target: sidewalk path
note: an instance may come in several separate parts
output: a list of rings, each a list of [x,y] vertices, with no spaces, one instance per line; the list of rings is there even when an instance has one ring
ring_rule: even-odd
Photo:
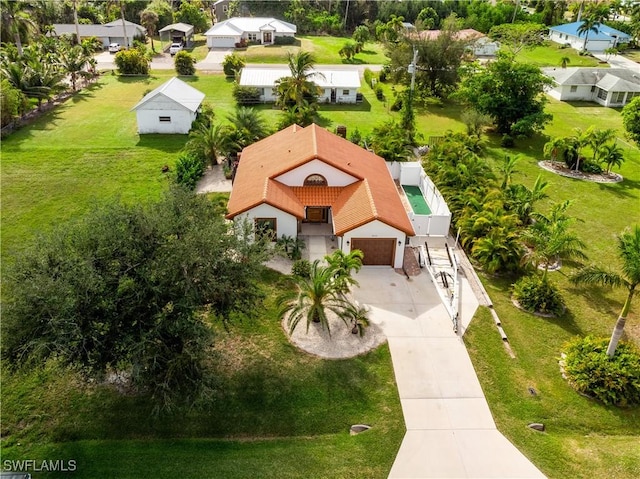
[[[365,267],[355,276],[361,286],[354,291],[355,299],[371,307],[371,321],[381,326],[388,339],[407,431],[388,478],[541,478],[543,474],[497,430],[482,390],[463,342],[453,331],[451,322],[428,275],[422,274],[409,280],[387,267]],[[467,319],[475,313],[478,303],[473,294],[464,294],[461,313]]]

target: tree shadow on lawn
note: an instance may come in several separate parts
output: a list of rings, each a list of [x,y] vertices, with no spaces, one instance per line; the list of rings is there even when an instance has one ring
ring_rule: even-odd
[[[170,154],[176,154],[183,148],[188,139],[188,135],[164,134],[141,134],[136,145],[136,147],[146,148],[164,152]]]
[[[632,180],[624,176],[623,181],[616,183],[596,183],[601,192],[605,193],[610,193],[621,198],[637,198],[640,187],[640,181],[636,180]]]

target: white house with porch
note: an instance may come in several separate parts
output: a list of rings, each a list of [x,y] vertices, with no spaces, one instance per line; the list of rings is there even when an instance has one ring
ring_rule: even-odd
[[[550,96],[560,101],[592,101],[607,107],[621,107],[627,104],[635,97],[640,95],[640,75],[630,70],[617,68],[593,68],[574,67],[570,68],[548,68],[542,69],[543,73],[552,78],[554,83],[553,87],[547,91]]]
[[[362,84],[358,72],[354,70],[315,69],[310,78],[322,91],[318,98],[319,103],[356,103],[358,90]],[[258,88],[260,95],[260,101],[267,102],[275,102],[277,98],[276,83],[279,79],[290,76],[292,72],[287,68],[268,68],[246,67],[242,70],[239,85]]]
[[[178,134],[187,134],[191,127],[192,122],[196,119],[197,113],[204,98],[205,94],[194,88],[176,77],[174,77],[146,95],[130,111],[136,111],[139,134],[159,133]]]
[[[294,37],[297,31],[296,25],[273,18],[261,17],[234,17],[216,24],[205,33],[207,40],[207,46],[210,48],[233,48],[243,40],[250,42],[256,42],[265,45],[275,44],[275,37]]]

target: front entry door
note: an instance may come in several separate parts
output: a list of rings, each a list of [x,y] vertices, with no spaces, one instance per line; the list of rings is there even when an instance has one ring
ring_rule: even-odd
[[[264,32],[263,35],[263,43],[267,43],[268,44],[272,43],[272,33],[270,32]]]
[[[326,223],[328,220],[328,209],[321,207],[307,207],[306,219],[308,222],[321,223]]]

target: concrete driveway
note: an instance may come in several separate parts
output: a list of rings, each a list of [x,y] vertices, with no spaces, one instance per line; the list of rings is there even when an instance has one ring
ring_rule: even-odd
[[[354,291],[355,299],[371,307],[371,321],[380,326],[388,338],[396,380],[407,431],[388,478],[539,478],[544,476],[525,456],[498,431],[462,339],[453,331],[451,321],[428,274],[424,273],[409,279],[387,267],[365,267],[355,276],[361,286]],[[479,304],[474,295],[468,293],[462,297],[462,314],[472,316]],[[469,287],[463,287],[463,291],[470,291]],[[496,341],[500,340],[496,332]]]
[[[196,69],[204,71],[222,71],[222,63],[227,55],[233,53],[234,49],[230,48],[216,48],[209,51],[206,58],[196,64]]]

